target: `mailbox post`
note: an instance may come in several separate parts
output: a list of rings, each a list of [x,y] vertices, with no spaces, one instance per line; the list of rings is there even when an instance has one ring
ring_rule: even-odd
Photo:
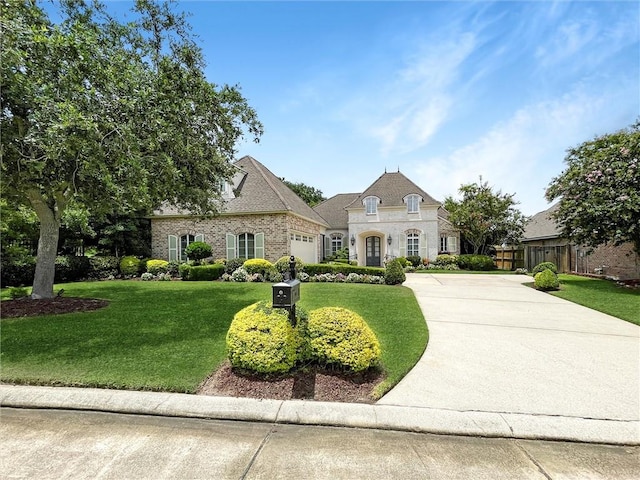
[[[296,310],[295,305],[300,298],[300,281],[295,278],[295,257],[291,255],[289,265],[290,269],[289,274],[289,279],[285,281],[277,283],[272,286],[272,306],[275,308],[286,308],[289,312],[289,320],[294,327],[296,323]]]

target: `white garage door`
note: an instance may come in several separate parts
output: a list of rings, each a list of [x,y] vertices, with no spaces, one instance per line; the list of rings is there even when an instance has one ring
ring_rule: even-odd
[[[298,257],[305,263],[317,263],[317,257],[316,238],[312,236],[298,233],[291,233],[291,254]]]

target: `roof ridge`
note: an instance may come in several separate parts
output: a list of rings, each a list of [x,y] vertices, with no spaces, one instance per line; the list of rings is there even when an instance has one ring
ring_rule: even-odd
[[[260,173],[260,174],[270,187],[276,194],[284,206],[287,211],[293,211],[293,208],[291,206],[286,200],[279,190],[273,183],[263,170],[263,165],[261,164],[251,156],[247,156],[254,166]]]

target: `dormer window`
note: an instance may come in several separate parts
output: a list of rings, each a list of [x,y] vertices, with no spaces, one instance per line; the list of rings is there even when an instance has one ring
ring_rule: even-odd
[[[421,199],[420,195],[412,194],[405,197],[405,201],[407,205],[407,212],[410,213],[419,213],[419,206]]]
[[[377,206],[379,202],[379,198],[374,196],[369,196],[371,197],[367,197],[364,199],[364,203],[366,210],[366,214],[369,215],[373,215],[377,214]]]

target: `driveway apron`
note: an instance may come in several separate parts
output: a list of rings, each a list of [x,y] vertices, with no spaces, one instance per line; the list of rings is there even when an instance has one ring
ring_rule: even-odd
[[[429,344],[422,358],[405,378],[377,403],[382,404],[457,410],[531,414],[629,421],[640,418],[640,328],[635,325],[535,290],[522,284],[531,281],[531,277],[519,275],[426,274],[408,274],[405,285],[414,291],[426,319],[430,334]]]

